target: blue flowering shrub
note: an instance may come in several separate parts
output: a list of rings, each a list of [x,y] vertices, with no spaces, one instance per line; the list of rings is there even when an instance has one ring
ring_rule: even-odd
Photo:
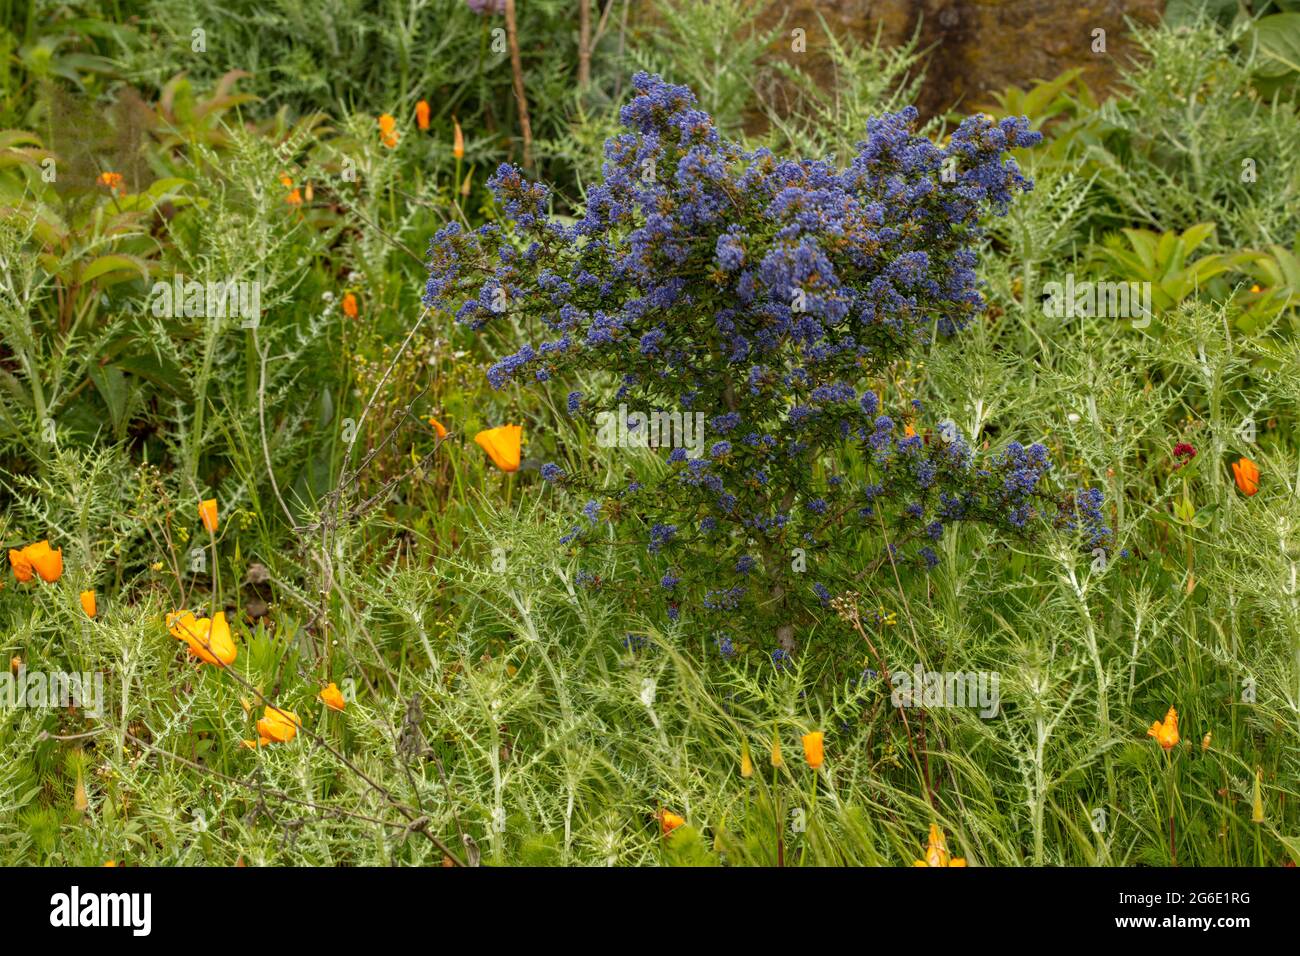
[[[642,417],[628,422],[628,434],[662,458],[663,468],[609,490],[547,463],[541,475],[585,500],[562,543],[579,548],[607,521],[644,547],[668,616],[715,616],[711,630],[777,635],[788,648],[796,626],[865,567],[936,566],[939,542],[954,521],[980,521],[1018,535],[1049,525],[1074,530],[1087,548],[1110,544],[1099,494],[1088,491],[1052,495],[1046,477],[1052,465],[1044,446],[1012,444],[981,457],[951,420],[925,422],[921,402],[901,398],[890,408],[881,384],[907,358],[961,332],[984,307],[974,269],[982,213],[1004,214],[1017,192],[1031,187],[1006,151],[1039,142],[1023,118],[965,120],[943,148],[916,134],[914,108],[873,120],[846,168],[822,159],[785,159],[723,139],[689,90],[642,73],[620,118],[626,131],[606,142],[602,181],[588,191],[583,217],[566,223],[548,215],[549,190],[503,165],[490,183],[505,222],[467,232],[452,223],[433,238],[425,301],[476,329],[517,321],[537,336],[489,369],[490,384],[562,382],[576,370],[607,372],[611,395],[568,394],[568,413],[592,418],[619,405],[704,423],[705,437],[689,448]]]

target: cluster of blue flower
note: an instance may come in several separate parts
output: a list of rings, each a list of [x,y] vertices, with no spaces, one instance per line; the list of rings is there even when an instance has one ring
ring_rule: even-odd
[[[508,225],[488,224],[470,233],[451,223],[432,241],[425,301],[478,330],[503,317],[544,328],[545,341],[525,344],[488,371],[495,388],[521,379],[544,382],[575,369],[604,370],[620,383],[614,401],[635,398],[648,408],[706,412],[712,436],[700,457],[664,447],[668,486],[633,483],[588,502],[564,543],[581,542],[601,520],[629,521],[649,530],[646,548],[657,557],[670,616],[687,606],[729,613],[748,601],[753,612],[789,622],[801,607],[830,602],[825,583],[796,585],[795,551],[808,555],[848,546],[846,528],[883,535],[888,558],[933,568],[946,523],[975,519],[1025,533],[1036,516],[1083,530],[1090,544],[1107,537],[1099,499],[1084,491],[1055,504],[1043,480],[1051,465],[1045,448],[1012,444],[978,468],[974,450],[950,422],[936,431],[919,428],[919,401],[884,415],[880,393],[862,386],[911,352],[963,329],[983,307],[974,268],[982,213],[1003,213],[1017,191],[1031,188],[1006,151],[1039,142],[1023,118],[964,120],[944,148],[916,134],[914,108],[873,120],[847,169],[828,161],[779,159],[766,149],[747,151],[721,137],[688,89],[639,73],[621,117],[626,131],[606,142],[602,181],[589,189],[583,217],[570,224],[548,215],[549,191],[506,164],[489,181]],[[855,447],[869,464],[871,482],[857,486],[836,471],[836,462]],[[593,399],[571,391],[566,404],[570,415],[595,410]],[[547,464],[542,477],[578,489],[583,481]]]

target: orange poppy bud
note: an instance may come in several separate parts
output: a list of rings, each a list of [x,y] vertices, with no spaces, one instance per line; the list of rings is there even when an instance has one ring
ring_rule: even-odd
[[[966,862],[964,858],[953,858],[947,846],[945,836],[937,824],[932,823],[930,827],[925,859],[914,861],[913,867],[966,867]]]
[[[51,549],[47,539],[28,546],[24,550],[25,556],[42,580],[47,583],[53,583],[61,577],[63,570],[62,549]]]
[[[430,425],[433,427],[439,439],[445,438],[448,432],[448,430],[436,418],[430,417],[428,420]]]
[[[205,529],[210,533],[215,533],[218,528],[218,508],[216,498],[202,500],[199,507],[199,515]]]
[[[1171,706],[1163,723],[1158,721],[1153,723],[1146,734],[1156,739],[1159,744],[1167,751],[1171,749],[1179,743],[1178,720],[1176,709]]]
[[[328,707],[337,711],[343,711],[347,705],[343,694],[333,681],[328,686],[321,691],[318,698]]]
[[[101,867],[108,868],[114,868],[119,866],[118,862],[114,860],[107,860]]]
[[[304,197],[307,203],[313,202],[314,196],[314,189],[312,183],[308,182],[305,187],[304,192]]]
[[[514,425],[504,425],[491,429],[480,431],[475,437],[474,441],[483,448],[497,467],[506,472],[518,471],[521,459],[521,448],[522,426]]]
[[[430,107],[428,101],[420,100],[416,105],[416,115],[418,128],[423,131],[429,130]]]
[[[674,830],[685,824],[685,818],[668,810],[660,810],[657,816],[661,825],[662,834],[666,836],[670,835]]]
[[[28,583],[33,579],[34,569],[24,549],[18,550],[10,549],[8,553],[9,561],[15,577],[20,583]]]
[[[23,667],[23,659],[19,656],[16,655],[10,659],[10,666],[11,673],[16,674]]]
[[[770,762],[772,767],[777,768],[783,766],[784,763],[780,743],[779,733],[774,730],[771,746],[770,755]]]
[[[273,742],[289,742],[295,737],[298,729],[301,725],[300,719],[291,712],[268,705],[264,709],[264,716],[256,722],[259,735],[259,744],[263,745]]]
[[[358,301],[356,297],[353,293],[349,292],[342,297],[341,304],[342,310],[346,316],[352,319],[357,319],[359,312]]]
[[[802,740],[805,758],[809,766],[815,770],[819,769],[824,761],[824,732],[817,731],[802,736]]]
[[[1232,465],[1236,486],[1248,497],[1256,494],[1259,488],[1260,473],[1257,465],[1250,459],[1243,457]]]
[[[465,153],[463,133],[457,121],[453,117],[453,124],[454,128],[453,135],[453,157],[458,160],[463,159]]]
[[[94,590],[87,590],[80,593],[80,602],[83,609],[87,616],[95,619],[97,611],[96,596]]]
[[[752,778],[754,771],[750,753],[749,746],[747,741],[742,741],[741,750],[740,773],[743,779],[747,779]]]
[[[381,134],[381,140],[384,146],[391,149],[396,147],[398,140],[398,135],[396,131],[396,120],[391,114],[383,114],[377,119]]]

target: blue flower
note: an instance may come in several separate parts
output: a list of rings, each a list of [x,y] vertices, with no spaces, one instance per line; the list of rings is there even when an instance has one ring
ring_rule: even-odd
[[[983,307],[976,270],[984,212],[1002,213],[1015,194],[1031,187],[1007,152],[1039,141],[1025,119],[968,118],[942,148],[916,132],[920,116],[913,107],[874,118],[844,167],[822,158],[786,157],[724,138],[688,88],[638,72],[577,220],[550,215],[551,192],[506,163],[489,179],[500,219],[472,231],[454,223],[439,229],[430,243],[423,301],[477,332],[499,323],[501,336],[528,329],[525,339],[487,370],[491,387],[567,381],[614,382],[613,402],[662,411],[676,424],[665,457],[612,482],[590,481],[545,464],[542,479],[603,490],[561,542],[592,546],[608,542],[590,529],[604,517],[621,537],[636,535],[653,555],[672,547],[674,569],[661,577],[671,618],[690,605],[730,613],[749,595],[783,587],[782,615],[817,615],[830,594],[824,586],[794,587],[784,562],[725,557],[750,538],[757,553],[781,554],[794,544],[851,550],[882,529],[913,559],[928,562],[947,522],[972,519],[1029,535],[1044,515],[1088,542],[1111,542],[1100,499],[1084,493],[1057,499],[1047,494],[1048,455],[1042,445],[1012,445],[978,464],[975,449],[952,428],[896,437],[897,422],[918,422],[924,410],[918,399],[894,408],[893,370],[905,361],[968,326]],[[861,465],[827,477],[822,463],[841,455],[857,455]],[[571,390],[564,407],[577,417],[596,404]],[[769,615],[772,602],[755,600],[753,614]]]

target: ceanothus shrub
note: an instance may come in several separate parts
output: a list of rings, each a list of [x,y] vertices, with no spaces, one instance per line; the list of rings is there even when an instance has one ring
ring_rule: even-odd
[[[1089,548],[1109,541],[1098,492],[1082,491],[1054,499],[1045,486],[1050,462],[1044,446],[1011,444],[982,461],[950,420],[924,429],[919,401],[889,409],[872,385],[908,356],[959,333],[983,308],[974,271],[981,213],[1004,214],[1015,193],[1032,187],[1005,152],[1040,141],[1023,118],[964,120],[945,149],[914,133],[915,109],[873,120],[846,169],[824,159],[783,159],[724,140],[689,90],[641,72],[620,118],[626,131],[606,142],[602,181],[588,191],[584,216],[571,226],[548,215],[549,191],[504,164],[489,182],[509,227],[490,224],[468,233],[451,223],[431,242],[426,304],[447,310],[474,329],[514,320],[538,336],[489,369],[490,384],[561,382],[575,369],[608,373],[612,395],[568,394],[568,413],[593,418],[622,404],[644,416],[628,422],[633,437],[650,431],[644,415],[664,411],[705,420],[706,437],[698,451],[643,439],[664,461],[658,479],[631,480],[612,491],[548,463],[541,474],[587,499],[563,543],[579,547],[605,521],[644,544],[670,619],[687,611],[724,636],[729,628],[771,634],[788,650],[797,624],[830,598],[837,579],[881,558],[926,569],[938,564],[937,544],[953,521],[981,521],[1020,535],[1043,523],[1075,529]]]

